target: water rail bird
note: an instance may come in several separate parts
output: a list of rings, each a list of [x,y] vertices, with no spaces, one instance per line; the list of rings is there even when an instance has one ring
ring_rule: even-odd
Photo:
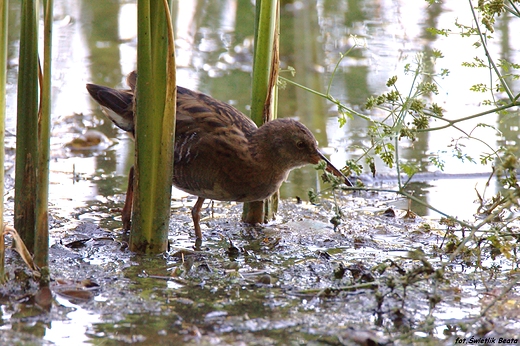
[[[291,119],[277,119],[266,123],[259,127],[249,118],[233,107],[202,93],[197,92],[178,86],[177,91],[177,99],[173,185],[179,189],[198,197],[192,211],[192,215],[196,238],[203,239],[200,227],[200,210],[205,199],[226,201],[251,202],[264,200],[274,194],[285,180],[292,169],[308,164],[317,164],[322,160],[326,161],[328,171],[344,179],[345,184],[352,186],[347,177],[334,167],[318,149],[315,137],[302,123]],[[133,137],[135,133],[134,118],[134,93],[136,88],[137,76],[135,70],[127,78],[128,90],[121,90],[93,84],[87,84],[87,89],[90,94],[101,106],[107,116],[120,128],[126,131]],[[129,175],[128,191],[122,213],[123,228],[130,229],[133,192],[133,166]]]

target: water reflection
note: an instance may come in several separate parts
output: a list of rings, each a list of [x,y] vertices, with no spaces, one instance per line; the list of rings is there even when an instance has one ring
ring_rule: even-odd
[[[482,111],[482,95],[469,91],[469,85],[487,80],[488,70],[459,68],[462,61],[470,61],[481,52],[472,47],[473,41],[454,34],[449,37],[433,36],[427,30],[430,26],[449,27],[457,20],[461,23],[471,23],[466,3],[448,2],[429,7],[426,1],[402,1],[391,2],[348,0],[322,1],[283,2],[281,10],[281,68],[293,67],[297,70],[294,81],[320,91],[326,90],[339,55],[354,45],[350,35],[355,35],[368,46],[354,49],[341,63],[331,84],[331,94],[348,106],[362,112],[366,97],[387,91],[386,79],[399,74],[398,89],[405,94],[411,84],[411,78],[402,75],[404,65],[412,62],[416,53],[423,53],[427,60],[435,48],[446,55],[430,73],[436,73],[442,68],[451,68],[451,74],[444,80],[438,80],[440,93],[435,99],[446,111],[446,117],[452,119]],[[112,149],[88,157],[71,159],[72,154],[61,152],[51,171],[71,174],[73,165],[83,167],[92,184],[85,191],[75,184],[73,194],[89,199],[98,194],[110,196],[124,189],[124,177],[133,160],[133,144],[101,114],[96,103],[87,96],[83,85],[88,82],[124,87],[124,76],[136,67],[136,1],[77,1],[57,1],[56,8],[53,124],[53,147],[58,152],[65,142],[78,133],[93,127],[118,140]],[[250,100],[250,80],[254,11],[253,2],[230,0],[225,1],[208,0],[204,1],[174,1],[172,10],[176,35],[179,85],[199,90],[231,104],[247,114]],[[341,166],[346,159],[362,156],[360,148],[370,144],[365,120],[358,118],[349,119],[343,128],[338,128],[336,108],[322,99],[289,84],[279,95],[279,115],[298,118],[312,129],[321,145],[336,165]],[[436,171],[427,159],[428,155],[437,154],[450,173],[469,173],[490,171],[490,167],[459,162],[452,154],[453,144],[464,145],[467,154],[478,160],[479,153],[491,149],[460,138],[464,134],[454,129],[419,135],[416,142],[401,141],[401,159],[415,163],[424,171]],[[515,111],[498,116],[493,114],[460,124],[462,130],[487,138],[496,138],[496,144],[518,145],[518,123]],[[519,29],[507,14],[497,19],[496,34],[501,40],[492,41],[489,50],[498,57],[518,60],[518,49],[511,45],[511,35]],[[308,189],[320,186],[312,166],[293,172],[282,190],[282,197],[305,197]],[[10,3],[10,61],[16,61],[19,1]],[[14,127],[14,79],[10,78],[8,89],[8,130]],[[63,184],[63,192],[54,192],[61,187],[55,185],[51,192],[59,196],[72,192]],[[73,128],[62,120],[74,115],[78,119]],[[377,160],[378,173],[393,172]],[[481,122],[496,126],[498,131],[488,128],[475,128]],[[16,64],[11,63],[9,73],[11,77],[16,74]],[[510,86],[518,88],[519,82],[510,78]],[[379,119],[385,115],[374,111],[370,115]],[[445,188],[433,181],[441,195]],[[431,127],[443,125],[437,121]],[[109,177],[118,177],[116,183]],[[473,196],[466,196],[469,203]]]

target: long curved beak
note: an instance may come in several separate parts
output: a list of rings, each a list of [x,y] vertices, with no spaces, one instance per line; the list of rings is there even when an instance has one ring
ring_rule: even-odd
[[[348,186],[352,187],[353,185],[347,177],[330,162],[319,150],[318,154],[322,160],[324,160],[327,164],[326,170],[331,173],[338,177],[343,179],[345,184]]]

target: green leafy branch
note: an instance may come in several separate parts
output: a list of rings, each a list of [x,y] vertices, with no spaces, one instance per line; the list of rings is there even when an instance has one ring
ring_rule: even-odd
[[[517,149],[505,146],[496,148],[485,139],[478,136],[474,130],[484,127],[493,129],[500,134],[499,130],[482,120],[469,131],[460,125],[491,115],[502,114],[507,110],[520,106],[520,94],[511,88],[509,81],[520,79],[519,64],[503,59],[495,60],[488,49],[488,41],[492,39],[494,19],[506,12],[519,16],[518,0],[480,0],[475,8],[469,0],[473,20],[473,24],[454,23],[462,37],[478,38],[478,42],[473,46],[484,51],[485,58],[476,57],[471,61],[462,64],[464,68],[489,69],[489,81],[478,83],[469,88],[474,92],[491,94],[491,100],[485,100],[481,103],[491,109],[450,120],[442,108],[433,100],[438,91],[436,79],[448,76],[450,71],[446,69],[434,69],[435,62],[443,56],[440,51],[433,51],[430,55],[418,54],[413,62],[405,66],[404,74],[411,77],[406,89],[402,89],[401,76],[393,76],[387,80],[387,90],[379,95],[369,96],[365,105],[367,110],[379,110],[378,118],[351,110],[331,95],[331,86],[340,62],[348,53],[340,55],[325,92],[321,93],[284,79],[284,83],[291,83],[322,97],[337,105],[341,127],[349,117],[357,116],[367,121],[371,144],[365,147],[359,147],[363,153],[355,159],[348,160],[344,169],[349,174],[362,172],[363,167],[360,163],[364,161],[374,175],[376,171],[375,157],[379,157],[388,167],[395,169],[398,181],[397,189],[386,189],[367,187],[359,184],[354,187],[346,187],[329,174],[324,173],[324,181],[329,182],[333,189],[384,192],[393,192],[442,215],[441,224],[446,227],[446,235],[437,251],[441,260],[440,264],[431,265],[425,255],[410,253],[409,258],[420,262],[417,276],[415,270],[406,271],[401,282],[396,282],[395,275],[389,276],[389,281],[385,282],[386,277],[381,276],[374,287],[381,291],[381,301],[397,292],[392,287],[402,287],[404,296],[408,282],[427,281],[431,308],[425,323],[433,321],[433,309],[442,299],[439,293],[455,262],[474,268],[474,273],[482,278],[483,286],[491,289],[495,287],[487,287],[490,273],[497,276],[503,263],[514,268],[507,277],[510,283],[501,287],[501,292],[485,305],[476,320],[490,313],[491,308],[520,282],[518,271],[518,245],[520,238],[518,231],[520,200],[520,186],[517,174],[520,168],[520,161],[516,155]],[[406,186],[418,169],[413,163],[400,161],[400,140],[418,141],[421,133],[445,130],[449,128],[457,130],[461,136],[452,139],[450,146],[454,156],[463,162],[491,164],[493,168],[483,192],[475,190],[479,203],[476,213],[478,217],[476,222],[464,221],[418,198],[407,191]],[[336,229],[341,223],[343,214],[334,193],[334,215],[331,221]],[[466,147],[474,143],[484,145],[486,151],[477,158],[466,153]],[[486,192],[491,180],[496,179],[500,191],[487,197]],[[444,169],[445,163],[440,157],[432,154],[428,160],[440,169]],[[456,32],[449,29],[429,29],[431,33],[448,36]],[[405,272],[391,265],[383,268],[381,274],[390,268]],[[408,175],[408,180],[401,182],[401,173]],[[502,93],[506,96],[499,100],[495,93]],[[441,124],[434,127],[429,125],[434,121]],[[391,289],[386,293],[382,292],[384,286]],[[315,193],[313,201],[317,202]]]

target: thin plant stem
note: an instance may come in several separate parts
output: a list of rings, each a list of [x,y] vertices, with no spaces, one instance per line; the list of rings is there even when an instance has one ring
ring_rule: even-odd
[[[475,25],[477,31],[483,48],[485,52],[487,58],[493,70],[497,76],[505,92],[507,93],[510,100],[513,101],[515,98],[509,87],[505,82],[493,59],[492,59],[487,46],[485,38],[480,29],[480,25],[478,24],[478,20],[473,6],[472,4],[472,0],[468,0],[471,11]]]
[[[0,281],[1,283],[4,275],[5,256],[4,229],[4,178],[5,156],[5,126],[6,104],[6,84],[8,40],[8,0],[0,0],[0,197],[2,200],[0,204]]]
[[[482,112],[481,112],[464,117],[458,119],[452,120],[445,118],[431,115],[436,119],[447,122],[448,124],[441,126],[424,129],[418,129],[417,132],[428,132],[445,129],[457,123],[462,122],[494,113],[514,107],[520,106],[520,101],[517,100],[520,94],[515,97],[513,101],[505,105],[498,107]]]
[[[51,84],[52,45],[53,5],[53,0],[44,0],[44,48],[43,71],[43,81],[41,89],[41,99],[38,126],[39,155],[38,166],[38,178],[36,221],[36,229],[34,255],[36,264],[40,267],[48,266],[49,229],[48,216],[49,169],[50,153],[51,107],[52,93]]]
[[[277,77],[283,81],[290,84],[294,85],[300,88],[313,94],[324,98],[335,104],[345,110],[350,114],[357,116],[363,119],[372,123],[374,121],[370,117],[361,113],[355,111],[341,104],[340,101],[336,100],[332,95],[328,94],[321,93],[313,89],[307,87],[282,76]]]

